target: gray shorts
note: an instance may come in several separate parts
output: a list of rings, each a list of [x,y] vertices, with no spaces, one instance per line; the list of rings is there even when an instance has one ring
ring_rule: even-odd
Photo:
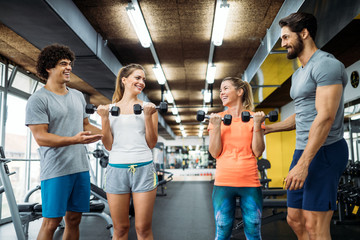
[[[134,192],[136,193],[152,191],[156,188],[158,184],[158,180],[155,168],[153,162],[143,166],[123,168],[113,167],[109,165],[107,167],[105,177],[105,192],[112,194],[124,194]]]

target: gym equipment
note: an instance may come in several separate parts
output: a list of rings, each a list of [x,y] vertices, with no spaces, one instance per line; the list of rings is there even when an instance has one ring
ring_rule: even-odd
[[[274,122],[278,120],[278,112],[276,111],[272,111],[270,112],[269,113],[269,114],[265,116],[265,117],[269,119],[270,122]],[[248,122],[253,116],[249,114],[251,113],[247,111],[243,111],[241,114],[241,118],[243,122]]]
[[[42,218],[42,205],[37,203],[29,203],[29,199],[32,194],[37,191],[42,189],[40,186],[37,186],[26,194],[24,201],[24,203],[17,204],[12,186],[10,180],[9,176],[15,174],[15,172],[10,173],[7,164],[12,161],[5,158],[5,155],[2,146],[0,146],[0,178],[3,185],[0,188],[0,194],[5,192],[9,207],[13,223],[18,240],[25,240],[28,238],[28,234],[29,222]],[[90,200],[90,211],[83,213],[83,216],[97,216],[102,218],[108,223],[106,228],[110,230],[111,236],[113,236],[112,220],[110,216],[103,212],[105,208],[104,203],[98,201]]]
[[[92,153],[94,157],[94,158],[99,159],[99,163],[102,168],[106,168],[108,164],[109,160],[108,153],[105,153],[104,150],[100,149],[95,149]],[[90,153],[91,155],[91,152]]]
[[[157,196],[166,196],[167,194],[165,192],[166,186],[165,186],[167,182],[169,182],[173,180],[173,173],[162,170],[158,170],[158,181],[159,179],[158,185],[158,189],[160,186],[160,193],[157,193]],[[165,174],[168,174],[167,178],[165,180],[164,178]],[[159,174],[160,173],[162,174]]]
[[[156,106],[155,108],[160,110],[161,113],[167,113],[168,109],[168,104],[165,102],[160,102],[159,106]],[[139,115],[143,110],[142,106],[140,104],[136,104],[133,106],[134,112],[134,114]]]
[[[260,176],[261,178],[259,179],[261,184],[262,184],[263,188],[268,188],[269,182],[272,180],[267,178],[267,169],[271,168],[271,166],[270,162],[266,159],[259,159],[257,162],[258,168],[259,173],[260,171]]]
[[[353,161],[349,160],[348,164],[342,175],[340,179],[338,188],[337,193],[337,213],[335,218],[333,221],[334,224],[359,225],[360,221],[360,213],[359,209],[360,203],[360,161]]]
[[[196,116],[197,121],[203,121],[205,118],[208,119],[211,117],[209,115],[205,115],[205,112],[201,110],[197,111],[197,118]],[[222,120],[225,126],[226,125],[231,125],[232,120],[232,116],[228,114],[226,114],[222,119]]]
[[[15,174],[15,172],[10,173],[7,164],[11,160],[6,159],[4,152],[2,147],[0,145],[0,176],[2,184],[0,194],[5,193],[8,203],[13,223],[17,237],[17,239],[22,240],[26,240],[26,235],[24,229],[24,225],[30,221],[37,219],[38,218],[33,218],[33,212],[35,213],[34,207],[38,203],[31,203],[19,205],[17,204],[9,176]],[[22,217],[20,214],[20,211],[24,213]]]
[[[85,110],[87,114],[93,114],[96,110],[97,112],[97,109],[95,105],[93,104],[87,104]],[[111,115],[114,116],[119,116],[120,114],[120,108],[116,106],[112,106],[110,110]]]

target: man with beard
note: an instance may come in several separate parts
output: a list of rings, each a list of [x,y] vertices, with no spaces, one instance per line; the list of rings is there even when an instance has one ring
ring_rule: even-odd
[[[280,20],[282,47],[286,48],[288,59],[298,58],[302,66],[298,68],[292,77],[292,83],[290,94],[295,104],[295,114],[281,122],[266,126],[265,133],[284,131],[296,129],[296,148],[286,181],[286,187],[288,191],[288,212],[287,221],[299,239],[331,239],[330,230],[330,223],[336,204],[337,190],[339,179],[346,166],[348,159],[348,149],[347,144],[343,137],[343,122],[344,112],[343,93],[348,80],[343,64],[332,55],[318,49],[315,44],[315,39],[317,27],[317,21],[313,15],[305,13],[294,13]]]

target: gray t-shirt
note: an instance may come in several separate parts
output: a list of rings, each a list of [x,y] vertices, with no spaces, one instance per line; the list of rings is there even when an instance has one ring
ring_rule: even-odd
[[[303,150],[307,144],[310,128],[317,114],[315,106],[316,88],[320,86],[339,84],[343,84],[343,93],[348,80],[344,65],[329,53],[319,50],[317,50],[312,56],[306,65],[297,69],[297,70],[292,76],[292,84],[290,92],[290,96],[294,100],[296,117],[296,149]],[[335,119],[325,143],[322,145],[329,145],[343,138],[344,101],[342,96]]]
[[[48,90],[43,87],[32,95],[27,102],[26,111],[26,118],[25,122],[26,126],[40,124],[48,124],[48,132],[54,134],[61,136],[73,136],[82,131],[83,131],[83,119],[87,117],[85,110],[85,100],[81,92],[68,88],[69,92],[65,95],[58,95]],[[86,153],[83,144],[77,144],[63,147],[46,147],[40,146],[40,169],[40,180],[44,180],[80,172],[88,171],[89,169]]]

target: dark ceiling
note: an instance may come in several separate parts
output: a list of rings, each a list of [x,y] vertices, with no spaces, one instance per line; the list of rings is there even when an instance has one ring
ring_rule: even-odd
[[[188,136],[197,136],[200,126],[194,117],[203,104],[202,90],[206,87],[205,80],[216,0],[138,0],[157,54],[181,117],[181,123]],[[73,37],[74,33],[51,8],[49,1],[43,0],[24,1],[18,0],[8,1],[0,0],[0,54],[14,64],[19,65],[30,72],[35,73],[34,65],[41,48],[56,41],[70,46],[77,55],[72,86],[88,94],[90,102],[97,104],[109,103],[113,92],[115,76],[105,65],[100,65],[98,56],[90,51],[91,46],[82,44],[80,37]],[[243,0],[239,1],[229,0],[230,10],[224,36],[223,44],[214,50],[213,61],[217,66],[217,70],[213,89],[213,107],[208,110],[212,112],[218,112],[223,110],[219,96],[220,80],[228,76],[241,77],[261,44],[262,40],[273,22],[285,0]],[[142,47],[131,24],[126,12],[128,1],[108,0],[67,0],[75,5],[100,37],[106,41],[106,45],[121,64],[138,63],[144,66],[147,74],[147,84],[144,92],[151,101],[158,105],[161,100],[160,87],[152,71],[155,62],[150,49]],[[322,48],[331,52],[348,66],[360,58],[359,20],[355,19],[351,22],[337,35]],[[292,70],[273,83],[272,77],[265,84],[278,84],[282,87],[271,89],[270,94],[259,102],[258,108],[278,108],[291,101],[288,95]],[[181,136],[180,125],[175,121],[175,117],[170,111],[162,116],[165,122],[177,136]],[[287,61],[285,55],[281,54],[282,61]],[[268,65],[282,63],[273,61]],[[274,48],[279,50],[279,41]],[[204,135],[208,134],[204,129]]]
[[[203,96],[200,91],[205,88],[205,81],[207,62],[209,55],[210,41],[216,1],[200,0],[189,1],[143,0],[139,3],[149,30],[152,40],[180,114],[183,125],[187,134],[196,136],[199,131],[199,124],[195,119],[196,113],[201,107],[203,103]],[[223,44],[215,49],[213,61],[217,64],[216,80],[220,80],[227,76],[236,76],[241,77],[260,44],[260,40],[263,38],[284,1],[282,0],[267,0],[254,2],[253,0],[244,0],[242,1],[228,1],[231,10],[228,17]],[[160,88],[152,72],[154,60],[149,49],[142,48],[125,11],[127,5],[126,1],[93,1],[75,0],[74,2],[94,28],[104,39],[108,40],[108,45],[122,64],[138,63],[144,66],[147,72],[149,81],[144,91],[151,101],[157,104],[161,101],[161,93]],[[222,111],[221,103],[218,90],[220,81],[215,81],[213,94],[213,108],[209,111],[214,112]],[[179,124],[175,122],[175,116],[170,113],[163,115],[167,123],[172,129],[176,135],[181,135]]]

